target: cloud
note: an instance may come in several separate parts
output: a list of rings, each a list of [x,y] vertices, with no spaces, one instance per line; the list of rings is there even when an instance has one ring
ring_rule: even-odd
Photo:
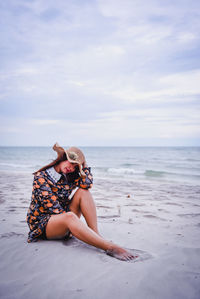
[[[60,120],[48,119],[28,119],[28,123],[32,125],[41,126],[54,125],[60,122],[58,121]]]
[[[174,102],[178,103],[186,101],[188,102],[192,102],[194,97],[200,96],[200,88],[198,83],[200,80],[200,70],[178,73],[171,74],[163,77],[159,76],[156,81],[156,85],[151,87],[146,90],[143,87],[143,83],[145,86],[145,80],[148,80],[148,78],[144,77],[142,79],[132,83],[132,85],[128,77],[124,84],[112,86],[112,87],[107,89],[106,94],[109,95],[109,94],[126,102],[136,103],[140,101],[145,101],[143,102],[151,101],[151,103],[174,103]]]
[[[146,2],[127,0],[67,1],[41,1],[9,0],[0,3],[0,26],[2,46],[0,50],[1,60],[0,82],[1,120],[4,137],[1,144],[23,143],[28,133],[33,136],[32,143],[43,143],[47,144],[59,134],[64,139],[68,130],[69,141],[95,145],[101,143],[120,144],[122,139],[129,144],[134,144],[134,138],[153,138],[179,138],[199,138],[199,121],[198,116],[200,91],[199,87],[200,71],[199,2],[194,0],[190,1],[165,1],[151,0]],[[16,130],[18,139],[13,135]]]

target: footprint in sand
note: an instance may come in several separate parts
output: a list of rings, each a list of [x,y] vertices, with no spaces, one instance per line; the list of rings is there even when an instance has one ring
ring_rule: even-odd
[[[4,199],[0,199],[0,204],[2,204],[6,201]]]
[[[168,221],[166,219],[158,217],[154,215],[148,214],[150,215],[144,215],[142,216],[150,219],[154,219],[164,221]]]
[[[119,218],[121,216],[119,215],[101,215],[103,216],[98,216],[98,218],[107,219],[115,218]]]
[[[178,206],[182,207],[182,205],[177,203],[170,202],[166,202],[165,205],[171,205]]]
[[[187,218],[191,218],[200,216],[200,213],[191,213],[189,214],[178,214],[178,216]]]
[[[9,238],[15,236],[21,236],[19,237],[23,236],[24,238],[24,234],[13,232],[8,232],[10,233],[5,233],[0,235],[0,239],[5,238]]]

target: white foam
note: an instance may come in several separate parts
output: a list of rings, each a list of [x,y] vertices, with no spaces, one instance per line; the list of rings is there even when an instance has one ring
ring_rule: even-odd
[[[127,174],[131,175],[135,174],[135,170],[130,168],[108,168],[108,170],[106,170],[110,173],[121,174]]]

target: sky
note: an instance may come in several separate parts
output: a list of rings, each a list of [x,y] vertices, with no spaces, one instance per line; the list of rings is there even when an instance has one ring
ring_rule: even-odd
[[[200,0],[55,0],[0,0],[0,33],[1,37],[0,56],[0,146],[51,146],[57,141],[60,145],[91,146],[200,146],[200,5]]]

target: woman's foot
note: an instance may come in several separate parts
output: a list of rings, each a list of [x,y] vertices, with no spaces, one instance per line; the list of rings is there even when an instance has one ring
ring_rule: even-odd
[[[120,247],[113,247],[113,248],[106,250],[106,254],[108,255],[116,258],[123,261],[134,260],[132,259],[138,258],[138,255],[134,255],[128,251]]]

